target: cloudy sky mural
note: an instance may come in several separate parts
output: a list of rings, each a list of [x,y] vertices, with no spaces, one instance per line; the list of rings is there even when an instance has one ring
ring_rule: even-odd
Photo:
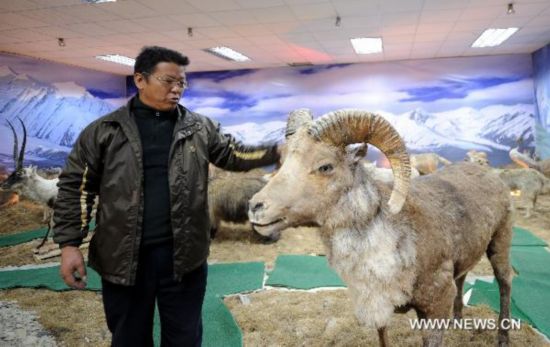
[[[309,107],[320,113],[345,107],[363,108],[374,111],[379,110],[395,113],[401,113],[420,108],[429,112],[440,112],[467,106],[478,109],[495,104],[513,105],[518,104],[533,104],[533,86],[530,56],[517,55],[470,58],[460,58],[371,64],[332,65],[303,68],[282,68],[259,70],[244,70],[223,73],[215,72],[190,74],[191,89],[186,92],[184,104],[195,110],[217,118],[225,124],[238,124],[244,118],[279,120],[291,110],[302,107]]]
[[[535,89],[538,108],[538,115],[535,130],[536,128],[537,153],[541,158],[546,159],[550,158],[550,44],[533,53],[533,58],[535,74]]]
[[[190,88],[185,92],[182,104],[190,109],[220,121],[225,130],[244,142],[253,144],[268,141],[283,141],[283,131],[288,113],[297,108],[309,107],[316,116],[342,108],[355,108],[378,112],[388,119],[403,136],[411,153],[435,151],[451,160],[462,160],[469,149],[487,151],[492,165],[500,165],[509,162],[507,153],[520,137],[527,146],[533,144],[533,120],[535,116],[533,71],[530,55],[510,55],[362,64],[331,65],[297,68],[281,68],[193,73],[189,74]],[[127,97],[124,77],[14,56],[0,55],[0,164],[10,165],[13,137],[4,119],[14,120],[18,116],[24,120],[29,130],[28,160],[41,166],[62,165],[68,151],[82,129],[93,120],[121,105]]]
[[[63,165],[66,156],[81,130],[92,121],[120,106],[126,99],[125,77],[29,58],[4,54],[0,54],[0,165],[12,168],[13,133],[8,126],[7,119],[14,124],[21,144],[23,130],[17,116],[23,121],[28,131],[28,141],[26,149],[25,165],[33,164],[46,167]]]
[[[284,68],[197,73],[189,74],[191,86],[186,93],[182,103],[193,110],[210,116],[221,122],[229,132],[240,135],[243,140],[258,139],[258,135],[248,134],[242,123],[255,132],[264,131],[264,140],[279,135],[274,128],[282,124],[291,110],[304,107],[312,109],[316,115],[343,108],[357,108],[382,113],[403,133],[411,152],[435,151],[450,156],[452,160],[462,160],[466,151],[472,149],[487,151],[497,165],[508,161],[507,152],[514,145],[517,138],[521,137],[527,146],[532,145],[533,137],[532,125],[535,113],[531,58],[529,54],[395,62],[371,64],[330,65],[300,68]],[[267,125],[267,129],[259,129],[261,124]]]

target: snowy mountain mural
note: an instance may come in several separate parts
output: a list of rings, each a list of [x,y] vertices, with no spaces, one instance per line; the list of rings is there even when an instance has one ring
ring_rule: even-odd
[[[535,123],[536,134],[537,152],[541,159],[550,159],[550,44],[548,44],[534,53],[533,52],[534,75],[534,81],[537,105],[538,107],[538,116]]]
[[[534,139],[533,128],[534,110],[533,105],[516,105],[512,106],[492,106],[479,110],[464,107],[456,110],[437,113],[431,113],[421,110],[416,110],[400,114],[394,114],[382,111],[377,112],[393,124],[404,139],[411,153],[436,152],[454,161],[463,160],[466,152],[472,149],[489,152],[492,165],[503,165],[509,161],[507,154],[510,148],[516,146],[517,139],[521,137],[526,142],[532,143]],[[261,124],[247,122],[239,125],[225,127],[224,131],[232,134],[238,139],[246,143],[277,142],[283,142],[285,121],[275,121]]]
[[[507,152],[521,140],[525,149],[532,149],[534,142],[533,125],[537,114],[534,99],[531,58],[529,54],[424,60],[367,64],[328,65],[303,68],[283,68],[195,73],[188,74],[191,87],[184,96],[183,103],[189,108],[210,116],[221,122],[226,130],[245,142],[256,143],[260,140],[282,140],[284,124],[290,111],[303,107],[310,108],[316,116],[341,108],[358,108],[381,114],[393,124],[404,138],[411,153],[435,152],[454,161],[462,161],[467,151],[473,149],[487,152],[491,164],[496,166],[511,163]]]
[[[110,112],[123,103],[126,98],[125,94],[124,77],[106,74],[45,62],[42,71],[27,69],[29,58],[16,58],[6,55],[0,55],[0,138],[0,165],[11,167],[13,163],[12,157],[13,135],[6,121],[7,119],[15,126],[21,143],[22,129],[17,117],[23,121],[27,129],[28,137],[26,156],[26,164],[33,164],[41,166],[61,166],[81,130],[88,124],[102,115]],[[119,87],[118,91],[102,93],[101,86],[93,85],[97,75]],[[11,65],[2,65],[3,62]]]
[[[186,90],[181,103],[192,110],[218,120],[226,131],[245,143],[283,142],[286,117],[291,110],[304,107],[310,108],[317,117],[327,112],[344,108],[357,108],[379,113],[388,119],[403,136],[411,153],[435,152],[454,161],[463,161],[466,152],[472,149],[487,152],[492,166],[509,164],[508,151],[521,139],[525,147],[532,147],[534,142],[533,124],[537,115],[534,99],[531,59],[529,55],[511,55],[361,64],[327,65],[303,68],[285,68],[189,73],[190,89]],[[94,119],[112,110],[123,102],[127,96],[114,92],[100,92],[107,82],[95,81],[95,87],[88,86],[86,78],[95,78],[95,74],[89,74],[78,80],[37,77],[40,71],[28,72],[3,63],[0,57],[0,164],[11,163],[12,135],[4,119],[14,120],[17,115],[24,120],[29,130],[29,142],[27,154],[29,161],[43,166],[60,165],[81,130]],[[126,89],[124,78],[115,76],[120,84]]]

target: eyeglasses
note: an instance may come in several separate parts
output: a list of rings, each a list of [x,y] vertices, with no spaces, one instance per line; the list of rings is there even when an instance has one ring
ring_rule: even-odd
[[[186,79],[185,78],[181,79],[175,79],[171,77],[167,76],[157,76],[150,73],[143,72],[142,74],[145,75],[149,75],[153,77],[163,84],[170,88],[174,88],[172,87],[177,86],[180,88],[184,89],[188,87],[188,83]]]

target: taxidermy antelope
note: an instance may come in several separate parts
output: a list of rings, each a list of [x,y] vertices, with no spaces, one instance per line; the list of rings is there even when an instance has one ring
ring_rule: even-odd
[[[44,217],[43,221],[48,223],[48,230],[43,241],[38,247],[42,246],[48,235],[52,225],[52,210],[58,191],[57,185],[58,179],[46,179],[38,175],[35,166],[23,167],[24,156],[27,137],[26,127],[21,119],[17,117],[22,126],[23,132],[23,138],[21,147],[18,156],[18,138],[13,124],[9,121],[7,121],[14,135],[14,140],[13,157],[15,164],[15,169],[1,186],[2,189],[14,191],[31,200],[41,203],[44,207]]]

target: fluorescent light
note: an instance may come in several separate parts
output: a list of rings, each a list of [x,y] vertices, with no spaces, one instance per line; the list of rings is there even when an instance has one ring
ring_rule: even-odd
[[[472,45],[472,47],[493,47],[499,45],[506,40],[518,30],[518,28],[511,27],[513,28],[501,29],[488,29],[483,32],[476,40]]]
[[[354,49],[357,54],[369,54],[382,52],[382,38],[354,38],[350,40]]]
[[[86,3],[91,3],[93,4],[98,3],[111,2],[115,2],[118,0],[81,0],[81,2]]]
[[[250,60],[250,58],[241,53],[238,52],[230,48],[222,46],[218,46],[218,47],[209,48],[205,50],[205,51],[225,59],[236,61],[238,62],[242,62]]]
[[[133,67],[135,63],[135,59],[120,55],[116,54],[109,54],[107,55],[99,55],[94,58],[96,58],[102,60],[108,61],[124,65],[132,66]]]

